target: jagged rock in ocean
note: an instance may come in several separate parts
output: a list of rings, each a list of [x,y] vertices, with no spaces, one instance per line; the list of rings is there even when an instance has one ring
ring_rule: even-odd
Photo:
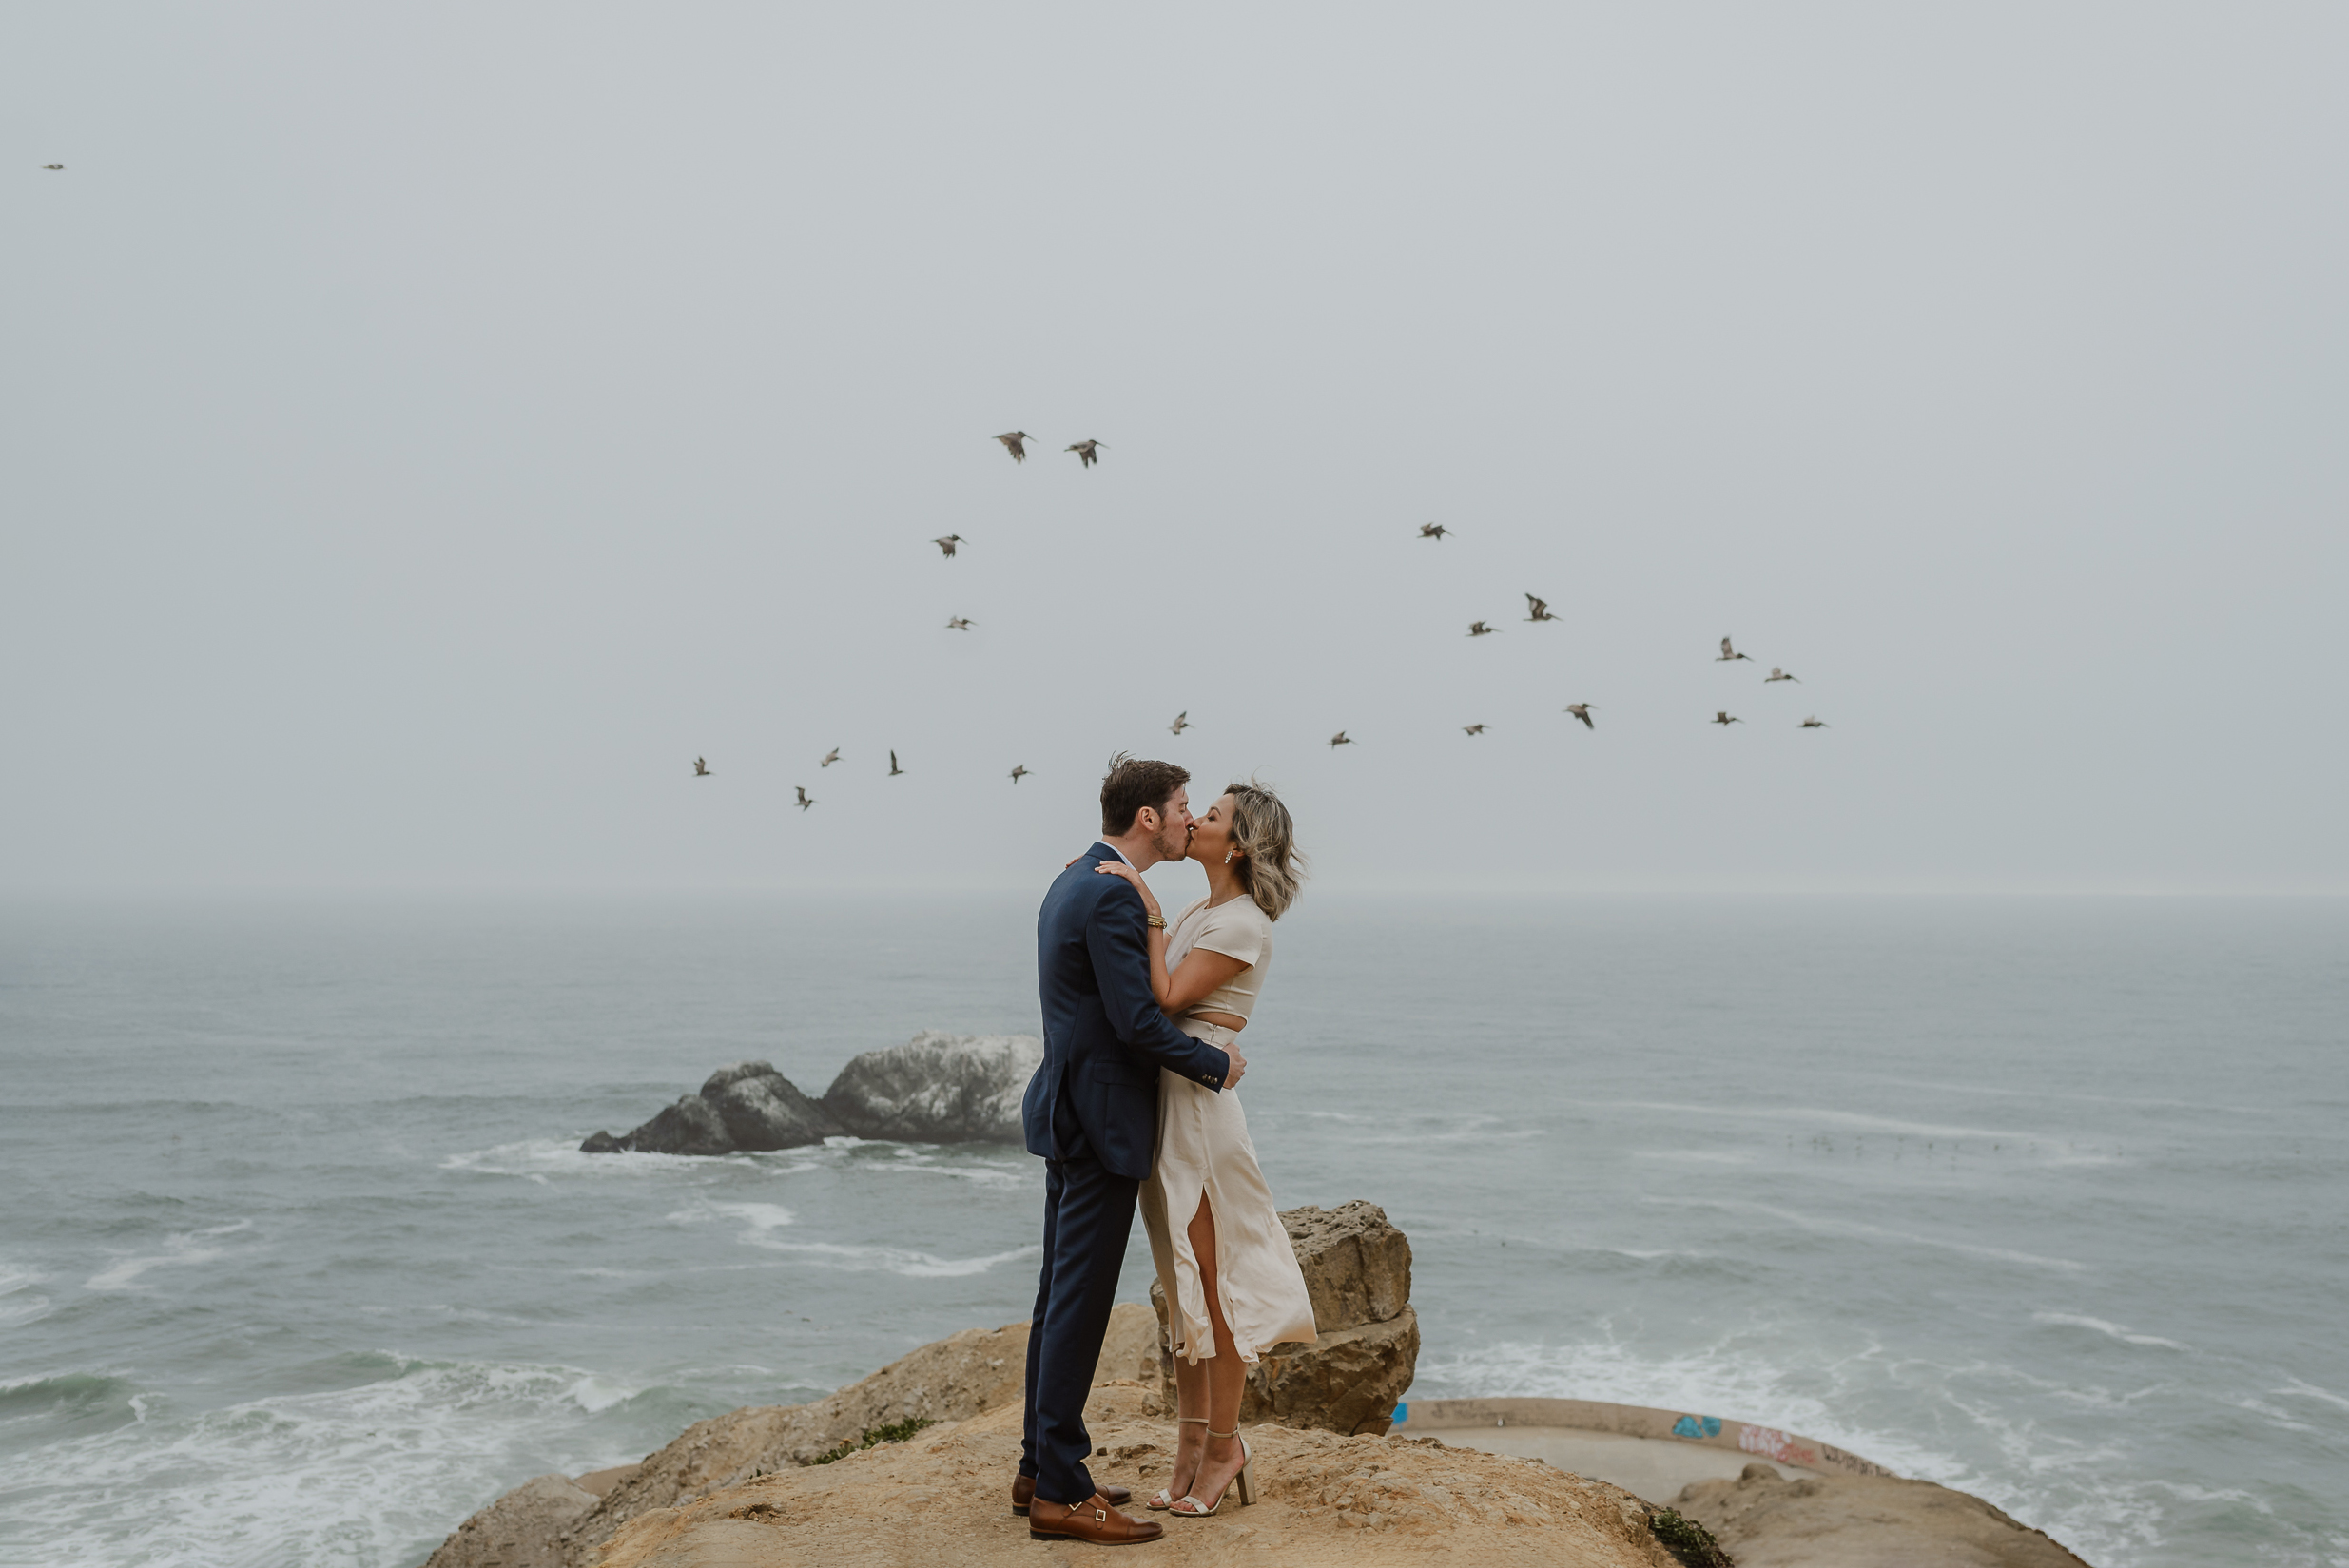
[[[747,1061],[728,1065],[713,1073],[697,1094],[688,1094],[619,1138],[600,1130],[582,1143],[581,1151],[592,1153],[635,1152],[695,1155],[722,1154],[738,1151],[769,1151],[813,1144],[844,1132],[839,1123],[766,1061]]]
[[[715,1105],[735,1148],[747,1151],[770,1151],[814,1144],[844,1131],[832,1115],[766,1062],[744,1062],[720,1069],[701,1087],[700,1097]]]
[[[1042,1041],[1036,1036],[960,1036],[933,1030],[920,1033],[904,1045],[866,1053],[852,1059],[824,1094],[822,1104],[848,1132],[860,1137],[924,1142],[1019,1141],[1021,1135],[1020,1102],[1026,1087],[1042,1058]]]
[[[1272,1422],[1293,1428],[1315,1428],[1348,1434],[1384,1435],[1388,1428],[1396,1403],[1411,1384],[1421,1335],[1410,1301],[1411,1257],[1408,1241],[1377,1205],[1356,1199],[1331,1211],[1310,1206],[1280,1214],[1307,1285],[1319,1332],[1316,1342],[1268,1348],[1248,1376],[1239,1418],[1245,1423]],[[1172,1409],[1175,1399],[1172,1359],[1163,1357],[1161,1399]],[[1164,1335],[1166,1305],[1161,1287],[1154,1280],[1150,1295]]]

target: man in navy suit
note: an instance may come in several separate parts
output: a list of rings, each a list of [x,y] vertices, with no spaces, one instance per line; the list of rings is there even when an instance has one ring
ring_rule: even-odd
[[[1217,1091],[1239,1082],[1245,1058],[1193,1038],[1173,1026],[1155,1000],[1150,981],[1145,907],[1131,884],[1095,869],[1115,856],[1141,870],[1186,854],[1193,819],[1187,797],[1188,771],[1170,764],[1118,756],[1102,785],[1103,837],[1060,874],[1043,900],[1037,929],[1045,1055],[1024,1095],[1025,1147],[1048,1162],[1042,1265],[1028,1349],[1022,1460],[1013,1492],[1014,1512],[1029,1514],[1031,1535],[1115,1544],[1157,1539],[1163,1526],[1119,1512],[1127,1489],[1096,1487],[1084,1462],[1092,1444],[1082,1418],[1113,1304],[1142,1178],[1149,1174],[1155,1151],[1160,1067]]]

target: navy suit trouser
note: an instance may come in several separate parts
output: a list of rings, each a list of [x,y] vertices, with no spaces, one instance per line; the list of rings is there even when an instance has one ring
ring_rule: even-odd
[[[1139,1180],[1114,1174],[1090,1154],[1047,1162],[1043,1259],[1028,1346],[1021,1474],[1035,1477],[1037,1498],[1072,1506],[1092,1497],[1096,1489],[1085,1462],[1092,1445],[1082,1417],[1110,1318],[1137,1201]]]

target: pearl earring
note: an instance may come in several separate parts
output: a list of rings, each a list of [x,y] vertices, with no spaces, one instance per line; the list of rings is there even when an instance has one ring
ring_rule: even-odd
[[[1223,863],[1229,864],[1233,858],[1233,852],[1228,850],[1224,860]]]

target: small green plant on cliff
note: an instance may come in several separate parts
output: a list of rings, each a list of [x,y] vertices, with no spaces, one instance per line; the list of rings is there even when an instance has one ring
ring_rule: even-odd
[[[1735,1568],[1733,1560],[1702,1524],[1668,1508],[1660,1508],[1651,1516],[1649,1522],[1655,1536],[1686,1568]]]
[[[936,1422],[927,1418],[911,1418],[867,1429],[858,1441],[844,1440],[836,1448],[811,1461],[812,1464],[828,1464],[850,1454],[881,1444],[905,1442]]]

